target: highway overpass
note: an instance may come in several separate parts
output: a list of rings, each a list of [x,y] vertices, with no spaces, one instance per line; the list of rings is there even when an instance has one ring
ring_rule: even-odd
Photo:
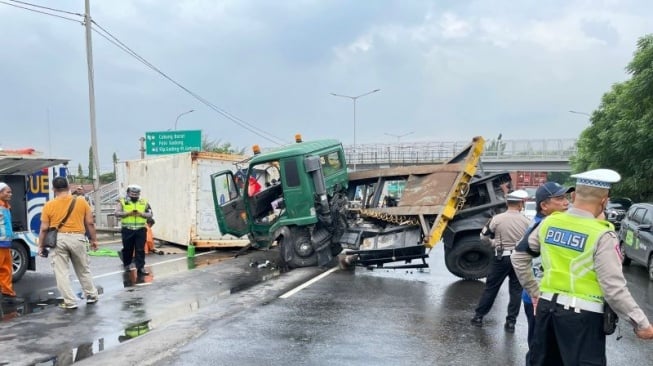
[[[569,160],[576,152],[576,139],[532,139],[528,140],[514,140],[486,141],[485,150],[481,159],[483,169],[488,172],[497,171],[532,171],[565,172],[571,171]],[[428,142],[404,142],[392,144],[360,144],[355,147],[351,145],[344,145],[348,166],[353,169],[355,164],[357,170],[385,167],[442,163],[467,146],[469,142],[458,141],[450,142],[426,141]]]

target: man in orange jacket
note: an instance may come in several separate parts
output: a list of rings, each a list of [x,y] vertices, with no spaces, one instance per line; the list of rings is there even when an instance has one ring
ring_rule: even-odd
[[[13,237],[12,222],[9,203],[12,196],[12,189],[5,183],[0,181],[0,289],[2,293],[3,302],[10,302],[16,300],[16,293],[14,292],[12,280],[13,274],[13,263],[11,249],[12,241]]]
[[[155,252],[154,242],[153,235],[152,227],[155,223],[154,219],[150,217],[150,218],[147,219],[146,224],[146,235],[145,252],[146,254]]]

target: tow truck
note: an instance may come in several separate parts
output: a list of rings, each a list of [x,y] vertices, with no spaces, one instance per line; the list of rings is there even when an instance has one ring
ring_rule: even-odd
[[[40,226],[41,211],[46,201],[52,198],[53,194],[50,188],[50,182],[53,177],[58,175],[67,176],[67,159],[47,158],[38,156],[33,149],[22,149],[20,150],[0,150],[0,181],[7,183],[11,187],[13,194],[10,202],[14,237],[12,241],[13,281],[17,282],[21,279],[27,270],[36,270],[36,256],[38,252],[37,239]]]
[[[263,154],[255,144],[253,157],[241,163],[248,167],[236,169],[247,173],[241,178],[230,171],[217,172],[211,175],[215,211],[222,232],[248,237],[253,248],[268,248],[276,243],[280,249],[282,263],[291,268],[328,264],[336,255],[342,254],[340,264],[350,266],[397,268],[425,268],[429,250],[443,239],[445,247],[445,264],[451,273],[470,280],[486,276],[492,255],[490,248],[482,245],[478,235],[482,227],[492,215],[505,209],[504,189],[511,180],[507,172],[484,177],[475,175],[483,151],[484,139],[476,136],[467,147],[445,163],[348,172],[342,145],[338,140],[303,141],[298,134],[295,143]]]

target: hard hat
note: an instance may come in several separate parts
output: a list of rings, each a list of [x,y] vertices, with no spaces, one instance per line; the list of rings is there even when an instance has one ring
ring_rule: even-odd
[[[139,185],[133,184],[129,184],[127,188],[127,193],[139,193],[141,192],[141,188]]]
[[[132,184],[128,186],[126,192],[129,197],[131,197],[135,198],[139,197],[141,191],[141,187],[135,184]]]

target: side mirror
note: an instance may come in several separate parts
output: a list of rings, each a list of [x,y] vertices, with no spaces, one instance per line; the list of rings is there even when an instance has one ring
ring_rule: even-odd
[[[637,229],[640,231],[651,231],[651,224],[640,224],[642,225],[638,225]]]

